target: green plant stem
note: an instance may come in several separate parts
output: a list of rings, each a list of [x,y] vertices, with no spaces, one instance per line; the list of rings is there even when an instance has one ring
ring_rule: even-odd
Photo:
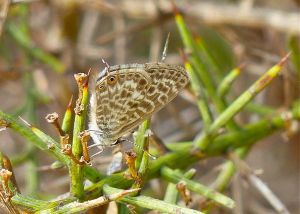
[[[209,143],[215,136],[217,133],[218,129],[225,125],[228,121],[232,119],[238,112],[240,112],[243,107],[247,104],[261,91],[276,77],[282,68],[282,64],[287,60],[288,55],[284,58],[283,58],[281,62],[271,68],[252,85],[242,94],[220,115],[219,116],[210,127],[207,133],[204,133],[200,138],[195,141],[195,143],[201,150],[205,150]]]
[[[234,208],[234,201],[228,197],[220,193],[216,192],[216,191],[197,182],[190,180],[186,178],[180,173],[167,167],[163,167],[161,170],[161,174],[163,178],[171,182],[176,183],[181,182],[179,181],[184,181],[188,189],[205,197],[221,205],[231,209]]]
[[[194,39],[196,44],[197,51],[204,55],[205,58],[209,63],[212,67],[215,72],[215,76],[218,82],[222,78],[223,74],[223,71],[218,62],[214,57],[211,52],[206,46],[205,42],[201,37],[197,35]]]
[[[194,210],[167,203],[163,201],[149,197],[143,196],[138,196],[134,197],[130,196],[126,196],[116,201],[119,201],[123,203],[132,204],[132,205],[141,207],[166,213],[175,214],[173,213],[192,214],[201,214],[201,212]],[[122,190],[118,189],[105,185],[103,188],[104,193],[107,194],[112,194],[120,191]]]
[[[87,83],[80,83],[80,81],[78,81],[79,93],[79,97],[76,105],[77,111],[75,115],[74,123],[73,136],[72,149],[72,153],[78,161],[80,159],[82,155],[82,146],[81,141],[79,137],[80,132],[84,131],[87,111],[88,97],[88,87]],[[81,165],[73,161],[72,160],[69,170],[70,175],[71,179],[70,191],[72,195],[76,197],[80,200],[83,200],[84,194],[84,178],[83,165]]]
[[[26,146],[30,151],[31,149],[31,153],[29,153],[27,166],[28,168],[26,171],[27,175],[26,176],[26,182],[27,192],[31,195],[36,195],[38,191],[39,176],[37,171],[38,163],[36,152],[37,152],[37,148],[35,147],[31,144],[26,144]],[[26,72],[24,76],[25,80],[25,84],[27,96],[27,101],[26,106],[28,118],[31,123],[35,123],[37,122],[36,113],[36,105],[37,101],[39,98],[36,92],[35,82],[34,81],[32,72]],[[31,66],[31,61],[29,58],[28,60],[30,64]]]
[[[218,191],[223,192],[229,184],[232,178],[236,171],[236,167],[234,163],[231,161],[226,161],[223,166],[221,171],[218,175],[217,178],[213,184],[212,187]],[[234,151],[240,158],[244,158],[246,156],[250,149],[250,147],[241,147],[243,148],[239,148]],[[211,209],[214,206],[208,206],[205,212],[205,213],[209,213]]]
[[[193,147],[193,142],[183,143],[174,143],[166,145],[173,151],[171,153],[161,157],[156,160],[151,164],[147,173],[147,180],[160,176],[160,171],[163,166],[167,166],[173,168],[183,169],[200,160],[209,157],[223,154],[229,149],[233,149],[241,147],[251,147],[251,145],[279,130],[284,128],[286,124],[286,119],[277,113],[271,117],[248,125],[242,129],[238,131],[219,136],[213,140],[213,142],[206,148],[204,157],[190,152]],[[118,188],[128,188],[132,185],[133,181],[124,179],[123,173],[121,172],[107,177],[92,185],[86,188],[85,194],[87,198],[91,198],[98,197],[101,190],[105,184],[112,186],[118,186]],[[300,101],[294,104],[292,109],[285,114],[290,115],[292,120],[300,120]],[[3,118],[0,110],[0,122]],[[33,207],[28,202],[27,207]],[[15,196],[11,199],[14,200]]]
[[[172,204],[176,204],[177,202],[178,197],[179,193],[176,187],[176,184],[174,183],[169,183],[167,187],[166,192],[164,197],[164,201]],[[190,179],[195,175],[196,171],[195,169],[191,169],[185,173],[184,174],[183,176],[187,179]],[[177,172],[179,172],[179,170],[174,170]]]
[[[149,164],[149,154],[148,154],[145,152],[144,151],[141,163],[139,168],[138,173],[140,177],[145,177],[148,170]]]
[[[216,109],[218,113],[222,113],[226,108],[226,105],[225,100],[222,99],[218,96],[215,84],[211,76],[207,70],[204,63],[200,60],[200,58],[197,53],[198,52],[197,47],[189,30],[181,14],[177,12],[175,12],[175,20],[184,44],[187,49],[187,52],[192,52],[192,53],[189,58],[189,59],[191,63],[194,67],[209,96],[212,100],[215,105]],[[234,130],[238,128],[234,121],[228,121],[227,125],[230,129]]]
[[[217,90],[218,95],[223,98],[225,97],[225,96],[228,92],[231,87],[232,84],[235,79],[239,76],[240,72],[240,68],[238,67],[230,71],[224,78],[220,84]]]
[[[68,166],[71,162],[70,158],[62,153],[58,143],[49,136],[44,133],[40,130],[34,127],[29,128],[31,127],[26,126],[14,117],[10,115],[6,114],[0,110],[0,121],[4,121],[8,124],[8,128],[12,129],[14,131],[22,136],[36,147],[54,157],[65,165],[67,165]],[[104,176],[100,174],[97,170],[88,166],[84,166],[84,171],[87,178],[93,182],[99,181],[100,179],[104,177]]]
[[[0,110],[0,120],[5,120],[8,124],[8,128],[10,128],[19,134],[32,143],[36,146],[41,150],[56,157],[59,160],[65,164],[69,164],[69,158],[64,155],[61,152],[57,142],[55,141],[49,136],[45,134],[41,131],[38,129],[34,127],[29,127],[22,124],[16,119],[10,115],[6,114]],[[51,148],[49,149],[50,144],[51,144]]]
[[[144,151],[143,154],[140,166],[138,170],[138,175],[140,179],[140,181],[135,183],[132,188],[139,188],[143,186],[144,184],[145,178],[146,178],[149,167],[149,155],[148,153]],[[147,152],[149,149],[149,142],[145,142],[144,150],[145,149]],[[149,139],[148,137],[145,139]]]
[[[222,192],[223,192],[230,182],[233,175],[235,174],[236,168],[233,162],[232,161],[228,161],[223,165],[221,173],[219,173],[219,174],[213,185],[215,190]],[[249,151],[249,147],[242,147],[244,148],[240,148],[236,149],[235,153],[241,158],[244,158],[248,152]]]
[[[38,162],[36,155],[32,155],[27,163],[27,173],[26,177],[27,181],[26,188],[26,192],[27,192],[32,196],[36,196],[38,195],[39,183],[39,177],[37,169],[38,167]]]
[[[134,139],[137,146],[134,147],[137,154],[136,163],[136,169],[139,170],[141,162],[143,158],[144,151],[141,149],[144,148],[145,140],[147,139],[146,134],[146,133],[150,128],[151,119],[147,119],[140,125],[138,131],[137,131],[135,139]]]
[[[185,67],[190,76],[191,84],[193,90],[195,94],[197,99],[196,102],[202,118],[203,120],[204,126],[204,130],[207,130],[208,128],[211,124],[213,119],[212,114],[209,108],[209,104],[204,91],[202,87],[201,86],[202,84],[198,79],[196,75],[195,71],[189,62],[190,61],[185,60]]]
[[[20,152],[20,153],[15,155],[10,158],[11,160],[11,162],[13,166],[17,166],[27,161],[32,154],[33,151],[31,147],[26,147],[24,151]]]
[[[95,168],[88,166],[84,166],[83,171],[84,173],[84,177],[88,178],[91,182],[95,183],[100,181],[102,179],[106,177],[106,174],[103,174],[95,169]]]
[[[38,200],[31,197],[25,196],[21,194],[17,193],[11,198],[12,203],[25,210],[29,212],[36,212],[40,210],[44,210],[59,207],[60,205],[69,203],[75,200],[74,198],[68,198],[63,200],[51,201]]]
[[[23,111],[18,114],[14,114],[17,115],[21,115],[26,112],[26,118],[28,118],[29,122],[32,123],[36,123],[37,121],[35,113],[36,107],[36,101],[38,98],[36,92],[35,94],[36,89],[33,78],[32,72],[25,72],[23,80],[25,86],[26,94],[26,102],[24,106],[23,107]],[[17,155],[10,159],[13,165],[22,163],[23,162],[30,160],[34,155],[36,151],[32,144],[26,144],[25,149],[22,153]],[[28,64],[32,64],[31,63],[30,57],[27,57]]]
[[[121,203],[117,203],[118,209],[118,214],[133,214],[133,212],[131,212],[127,206],[126,205],[126,204]]]
[[[173,168],[183,169],[200,160],[211,156],[215,156],[225,154],[229,149],[233,149],[241,147],[250,146],[260,140],[285,127],[286,123],[285,119],[280,115],[277,114],[272,117],[250,124],[238,131],[229,133],[215,138],[208,146],[205,151],[205,155],[199,155],[190,151],[193,149],[193,142],[183,143],[173,143],[167,144],[168,148],[172,150],[172,152],[163,156],[152,162],[147,173],[147,180],[160,176],[160,171],[163,166],[167,166]],[[132,181],[123,179],[123,173],[118,173],[103,179],[99,182],[93,184],[86,189],[86,194],[92,197],[97,195],[105,183],[111,186],[117,186],[120,188],[127,188],[132,185]],[[295,104],[292,110],[286,113],[291,115],[291,119],[296,120],[300,120],[300,111],[299,104]]]
[[[245,110],[250,111],[248,112],[253,112],[259,115],[264,116],[264,117],[275,113],[276,111],[275,109],[269,106],[264,105],[251,102],[249,103],[245,106]]]
[[[128,194],[137,192],[140,189],[133,189],[129,190],[121,190],[115,193],[110,194],[105,196],[102,196],[92,200],[86,201],[81,203],[76,201],[65,205],[55,207],[48,209],[44,209],[38,212],[36,212],[36,214],[40,213],[40,214],[44,213],[59,214],[69,213],[67,214],[78,213],[84,211],[86,211],[93,208],[98,207],[102,205],[107,204],[111,201],[120,199],[121,198]]]
[[[67,133],[71,130],[72,126],[72,108],[71,110],[72,104],[72,97],[65,112],[63,120],[62,125],[61,127],[64,132]]]

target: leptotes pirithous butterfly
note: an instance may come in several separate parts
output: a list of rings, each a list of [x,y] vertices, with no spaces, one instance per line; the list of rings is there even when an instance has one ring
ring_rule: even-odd
[[[101,72],[95,75],[91,80],[89,86],[91,90],[90,109],[90,121],[89,128],[91,130],[91,136],[95,143],[101,147],[114,144],[119,138],[132,131],[146,119],[169,103],[188,82],[188,76],[184,68],[180,66],[163,63],[147,63],[145,64],[130,64],[107,67]]]

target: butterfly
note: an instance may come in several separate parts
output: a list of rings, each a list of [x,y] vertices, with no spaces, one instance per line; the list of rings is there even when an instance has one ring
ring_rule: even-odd
[[[175,98],[179,91],[185,87],[189,81],[188,75],[184,68],[180,66],[160,62],[155,63],[118,65],[110,67],[107,65],[105,69],[98,73],[94,74],[90,80],[89,86],[90,90],[90,96],[89,129],[93,140],[96,146],[103,147],[113,145],[123,136],[131,132],[154,113],[158,111]]]

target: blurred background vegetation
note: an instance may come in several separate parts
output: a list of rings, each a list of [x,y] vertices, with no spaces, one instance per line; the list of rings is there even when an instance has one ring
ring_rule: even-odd
[[[44,119],[47,114],[56,111],[59,115],[63,115],[71,96],[77,94],[76,83],[73,77],[73,73],[86,72],[91,67],[100,71],[104,68],[100,58],[105,59],[110,65],[121,64],[155,62],[160,60],[165,39],[170,31],[170,39],[166,62],[173,64],[184,64],[178,50],[184,46],[175,22],[172,5],[169,0],[122,0],[108,1],[92,0],[86,1],[69,0],[0,0],[0,31],[1,35],[0,50],[0,110],[21,117],[55,137],[56,132]],[[184,16],[186,23],[197,41],[202,41],[216,63],[214,68],[220,75],[212,74],[214,79],[224,76],[234,68],[241,66],[241,73],[233,85],[229,96],[231,101],[241,93],[269,68],[277,63],[287,52],[292,51],[289,64],[285,68],[283,74],[254,99],[256,103],[269,105],[262,114],[272,110],[280,112],[290,107],[299,96],[300,64],[299,39],[300,31],[299,0],[221,0],[201,1],[185,0],[175,2]],[[291,133],[287,132],[278,133],[257,143],[246,158],[246,162],[255,170],[260,170],[260,177],[280,199],[291,213],[300,213],[299,173],[299,128]],[[47,199],[69,191],[69,178],[65,169],[51,170],[49,166],[54,160],[11,131],[1,131],[0,136],[0,150],[9,156],[14,166],[17,182],[22,193],[39,198]],[[201,131],[203,124],[192,96],[188,91],[184,91],[174,101],[153,117],[151,128],[166,143],[193,139]],[[266,200],[262,197],[256,189],[244,182],[240,173],[236,173],[227,192],[239,205],[232,213],[276,213]],[[220,170],[220,163],[224,162],[225,157],[219,157],[195,164],[195,168],[199,169],[195,179],[209,186]],[[111,149],[93,160],[93,167],[105,169],[111,158]],[[257,120],[257,115],[247,112],[239,114],[236,118],[239,124],[245,124]],[[167,184],[153,181],[151,187],[157,196],[163,196],[162,186]]]

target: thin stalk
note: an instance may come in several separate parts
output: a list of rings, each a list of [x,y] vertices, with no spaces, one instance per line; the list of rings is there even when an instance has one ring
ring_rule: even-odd
[[[62,153],[58,143],[54,139],[47,135],[37,128],[32,126],[30,127],[26,126],[14,117],[8,114],[6,114],[0,110],[0,124],[2,120],[3,121],[8,124],[8,128],[12,129],[15,132],[21,135],[22,136],[36,147],[54,157],[65,165],[67,165],[68,166],[71,162],[70,158]],[[93,182],[99,181],[100,179],[104,177],[104,175],[100,174],[97,170],[88,166],[84,166],[84,171],[86,178],[92,181]]]
[[[89,180],[94,183],[98,182],[102,179],[106,177],[106,174],[103,174],[95,169],[95,168],[88,166],[84,166],[83,170],[84,174],[85,175],[83,176]]]
[[[61,152],[57,142],[37,128],[32,126],[28,127],[22,124],[15,118],[7,114],[6,114],[0,110],[0,120],[5,120],[8,124],[8,128],[10,128],[19,134],[32,143],[36,146],[41,150],[54,156],[59,160],[65,164],[69,164],[69,158],[64,155]]]
[[[147,131],[149,131],[150,127],[151,119],[147,119],[140,125],[138,130],[136,134],[135,140],[135,144],[138,146],[135,146],[135,152],[137,153],[136,166],[137,171],[140,167],[141,162],[143,157],[144,151],[141,149],[144,147],[145,141],[147,138],[146,133],[147,135]]]
[[[295,104],[291,111],[286,112],[287,115],[290,115],[288,119],[277,114],[272,117],[250,124],[238,131],[219,136],[212,141],[205,150],[205,155],[200,156],[191,152],[193,148],[193,143],[191,142],[183,144],[181,143],[174,143],[166,145],[173,151],[159,158],[151,164],[147,173],[147,180],[160,176],[160,171],[163,166],[167,166],[173,168],[183,169],[200,160],[212,156],[220,155],[226,153],[229,149],[233,149],[241,147],[250,146],[262,139],[281,129],[285,128],[286,120],[300,120],[300,104]],[[96,183],[86,188],[86,195],[89,195],[90,197],[97,196],[105,184],[112,186],[117,186],[120,188],[129,188],[132,184],[132,180],[124,180],[123,173],[118,173],[107,177]]]
[[[149,167],[149,153],[148,155],[149,147],[149,137],[146,137],[146,141],[143,148],[145,151],[143,153],[142,159],[138,170],[139,182],[135,182],[135,184],[131,187],[134,188],[140,188],[144,185]]]
[[[75,77],[78,85],[79,91],[78,99],[76,103],[75,112],[74,126],[73,130],[72,153],[77,160],[80,160],[82,153],[82,146],[79,134],[84,130],[87,111],[88,97],[88,76],[84,74],[76,74]],[[69,170],[70,175],[71,179],[70,190],[71,194],[81,200],[83,199],[84,195],[84,178],[83,165],[79,164],[72,160]]]
[[[275,113],[276,111],[275,109],[269,106],[255,103],[251,102],[249,103],[245,106],[245,110],[247,110],[247,111],[255,113],[262,116],[267,116]]]
[[[163,201],[149,197],[143,196],[138,196],[134,197],[130,196],[126,196],[116,201],[120,201],[120,202],[129,204],[153,210],[156,210],[160,212],[168,213],[172,214],[176,213],[189,214],[201,214],[201,212],[194,210],[167,203]],[[118,189],[105,185],[103,189],[104,193],[107,194],[112,194],[120,191],[122,190]]]
[[[31,147],[26,147],[23,151],[15,155],[14,155],[10,158],[13,166],[17,166],[27,161],[32,154],[31,153],[33,152]]]
[[[213,185],[214,189],[215,189],[218,191],[223,192],[230,182],[233,175],[235,174],[236,170],[235,164],[231,161],[228,161],[223,165],[221,173],[219,173],[219,174]],[[241,158],[244,158],[248,152],[250,148],[248,147],[244,147],[242,148],[236,149],[235,153]]]
[[[22,195],[18,193],[16,193],[11,199],[12,203],[25,210],[31,213],[34,212],[36,212],[40,210],[55,208],[61,206],[62,204],[66,204],[71,202],[75,200],[74,198],[68,198],[63,200],[53,201],[48,201],[40,200],[30,197]]]
[[[211,99],[215,105],[216,109],[218,113],[222,113],[226,108],[226,104],[224,100],[223,100],[218,96],[215,84],[211,76],[207,70],[205,65],[200,59],[197,52],[198,52],[195,42],[181,14],[175,8],[175,20],[182,39],[184,44],[186,48],[186,52],[191,52],[191,55],[189,56],[189,60],[196,70],[196,71],[199,76],[201,81],[205,87],[206,90],[208,95]],[[228,128],[234,130],[238,128],[234,121],[229,121],[227,124]]]
[[[220,81],[223,75],[223,71],[218,62],[211,53],[206,46],[205,41],[198,35],[196,35],[194,39],[195,41],[197,50],[203,54],[205,58],[209,63],[212,67],[215,72],[215,76],[218,82]]]
[[[122,190],[118,192],[103,196],[99,197],[95,199],[83,202],[73,202],[65,205],[54,207],[50,209],[44,209],[35,213],[38,214],[48,213],[55,214],[59,214],[70,213],[68,214],[83,212],[81,211],[86,211],[93,208],[98,207],[102,205],[107,204],[111,201],[118,200],[123,197],[131,193],[135,193],[140,189],[131,189],[129,190]]]
[[[179,181],[184,181],[188,189],[205,197],[221,205],[231,209],[234,208],[234,201],[228,197],[220,193],[219,193],[212,189],[197,182],[190,180],[186,178],[180,173],[167,167],[163,167],[161,170],[161,174],[163,178],[171,182],[176,183],[181,182]]]
[[[37,148],[35,147],[31,144],[25,144],[29,151],[30,149],[31,151],[29,154],[28,159],[28,168],[26,171],[26,182],[27,192],[31,194],[29,195],[33,195],[37,194],[39,186],[38,187],[39,180],[39,176],[37,171],[38,163],[36,152],[37,152]],[[32,72],[26,72],[24,78],[25,76],[25,84],[27,97],[26,108],[27,118],[28,118],[30,122],[35,123],[37,122],[36,113],[36,103],[38,98],[37,96],[36,89],[34,81]],[[32,60],[28,59],[28,62],[31,66],[31,61]]]
[[[164,197],[164,201],[172,204],[176,204],[178,199],[179,193],[176,187],[176,184],[174,183],[169,183],[166,190]],[[185,173],[184,174],[183,176],[187,179],[190,179],[195,175],[196,171],[195,169],[191,169]],[[179,172],[179,170],[174,170],[177,172]]]
[[[194,92],[196,96],[197,100],[196,99],[197,106],[200,112],[201,116],[203,120],[204,126],[204,128],[206,131],[211,124],[213,119],[212,117],[212,114],[209,108],[209,104],[204,91],[202,87],[202,83],[199,80],[195,72],[195,71],[189,61],[186,58],[185,63],[185,67],[190,76],[191,85]]]
[[[288,58],[289,55],[286,55],[279,63],[271,68],[263,75],[253,84],[242,94],[220,115],[219,116],[210,127],[207,133],[204,133],[200,138],[195,141],[195,143],[201,150],[205,150],[210,141],[214,138],[217,133],[219,128],[223,126],[230,120],[247,104],[274,79],[279,73],[282,69],[283,64],[285,63]]]
[[[72,106],[72,96],[65,112],[63,120],[62,125],[61,127],[64,132],[67,133],[71,130],[72,126],[72,108],[71,110]]]
[[[219,92],[217,92],[220,97],[224,98],[225,96],[228,92],[231,87],[231,86],[233,82],[239,75],[241,70],[240,67],[236,67],[227,74],[222,81],[219,86],[217,90]]]

